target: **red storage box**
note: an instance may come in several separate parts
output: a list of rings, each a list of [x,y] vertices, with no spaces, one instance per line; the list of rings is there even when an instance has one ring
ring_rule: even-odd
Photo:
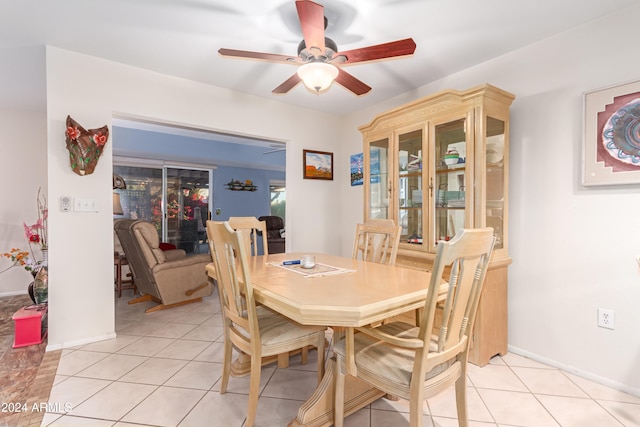
[[[33,308],[23,308],[17,311],[12,317],[15,323],[15,334],[13,348],[18,348],[41,343],[45,338],[47,329],[46,320],[47,306],[39,310],[33,306]]]

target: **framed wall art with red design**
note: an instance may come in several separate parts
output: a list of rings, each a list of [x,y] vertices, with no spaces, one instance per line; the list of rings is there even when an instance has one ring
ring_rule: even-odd
[[[591,91],[584,94],[584,147],[583,170],[583,186],[608,185],[640,184],[640,81],[636,81]]]

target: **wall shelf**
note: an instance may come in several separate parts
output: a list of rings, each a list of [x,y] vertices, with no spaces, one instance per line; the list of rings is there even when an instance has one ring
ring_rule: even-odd
[[[257,186],[255,186],[251,180],[247,180],[243,182],[241,181],[236,181],[232,180],[232,181],[226,184],[227,189],[233,191],[249,191],[253,192],[257,191]]]

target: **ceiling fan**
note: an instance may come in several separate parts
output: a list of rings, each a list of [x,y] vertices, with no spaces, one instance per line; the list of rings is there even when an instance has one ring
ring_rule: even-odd
[[[362,95],[372,90],[369,86],[342,69],[343,66],[385,59],[413,55],[417,44],[410,38],[341,52],[334,41],[324,35],[327,24],[323,6],[308,0],[296,0],[296,6],[303,35],[303,40],[299,43],[297,56],[291,56],[221,48],[219,54],[226,57],[253,59],[281,63],[299,65],[298,71],[271,92],[275,94],[285,94],[302,81],[308,89],[318,94],[327,90],[334,81],[357,95]]]

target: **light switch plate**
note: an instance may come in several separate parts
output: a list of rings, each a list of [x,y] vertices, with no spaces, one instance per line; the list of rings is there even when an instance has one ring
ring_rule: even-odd
[[[77,212],[86,212],[84,213],[98,212],[97,207],[96,200],[89,198],[75,198],[74,203],[74,210]]]

